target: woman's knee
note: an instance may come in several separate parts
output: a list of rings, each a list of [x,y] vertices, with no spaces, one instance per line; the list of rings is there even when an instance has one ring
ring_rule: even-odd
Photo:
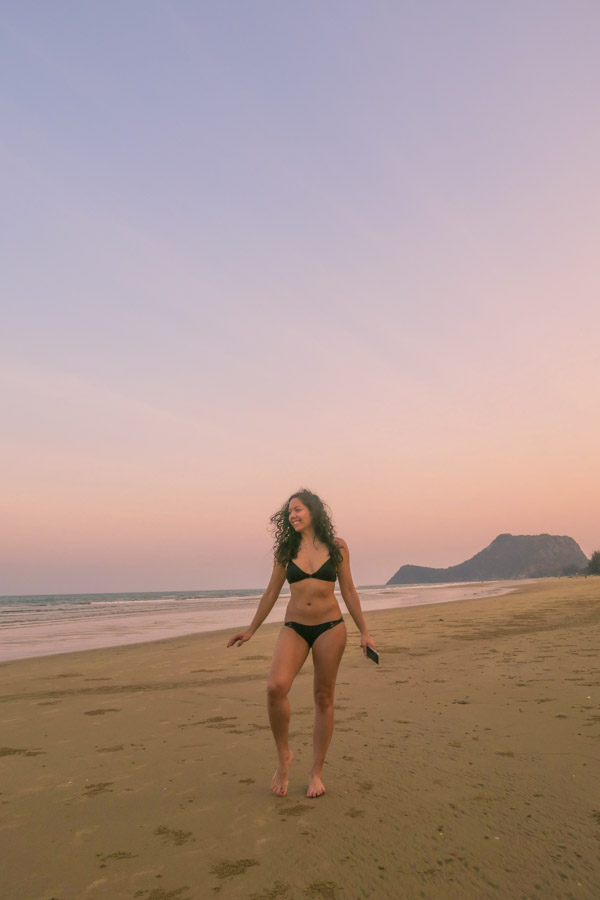
[[[289,691],[289,687],[288,684],[280,679],[274,677],[267,680],[267,696],[269,701],[277,701],[285,699]]]
[[[314,693],[315,707],[324,712],[333,708],[334,702],[334,691],[328,688],[317,688]]]

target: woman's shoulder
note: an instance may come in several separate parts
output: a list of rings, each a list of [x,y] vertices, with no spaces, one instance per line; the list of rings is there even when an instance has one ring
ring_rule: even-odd
[[[348,550],[348,546],[346,541],[345,540],[341,538],[336,536],[334,539],[334,543],[341,549]]]

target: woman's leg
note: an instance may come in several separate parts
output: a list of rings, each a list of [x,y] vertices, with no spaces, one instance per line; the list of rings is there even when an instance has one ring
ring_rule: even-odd
[[[278,766],[271,783],[271,793],[284,795],[287,790],[289,771],[293,758],[293,754],[289,747],[288,740],[290,713],[290,704],[287,696],[294,679],[307,657],[309,649],[308,643],[289,627],[283,627],[276,642],[267,684],[267,698],[269,718],[278,754]]]
[[[309,776],[308,797],[318,797],[326,791],[321,779],[326,753],[332,737],[334,724],[334,709],[333,705],[336,679],[339,666],[347,642],[347,631],[345,623],[340,623],[322,634],[316,639],[313,645],[315,716],[313,739],[313,763]]]

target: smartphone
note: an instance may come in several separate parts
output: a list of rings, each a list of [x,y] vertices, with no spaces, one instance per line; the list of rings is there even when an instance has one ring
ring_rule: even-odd
[[[366,654],[368,658],[369,658],[377,664],[379,664],[379,653],[375,650],[369,645],[367,645],[366,650]]]

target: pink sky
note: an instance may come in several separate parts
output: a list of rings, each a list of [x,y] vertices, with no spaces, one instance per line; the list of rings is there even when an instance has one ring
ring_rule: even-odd
[[[8,63],[14,75],[0,89],[9,135],[0,152],[7,208],[14,211],[4,244],[3,277],[6,298],[0,362],[3,488],[0,594],[262,587],[273,565],[268,517],[301,485],[319,493],[332,508],[338,533],[349,542],[355,584],[382,584],[404,563],[444,566],[462,562],[503,532],[569,534],[588,555],[600,546],[599,296],[600,132],[597,110],[599,11],[596,3],[559,4],[519,7],[519,29],[503,4],[464,1],[432,18],[421,8],[304,5],[274,10],[255,3],[233,23],[218,9],[150,6],[140,41],[133,9],[121,8],[119,29],[102,6],[62,16],[12,5],[2,17],[11,39]]]

